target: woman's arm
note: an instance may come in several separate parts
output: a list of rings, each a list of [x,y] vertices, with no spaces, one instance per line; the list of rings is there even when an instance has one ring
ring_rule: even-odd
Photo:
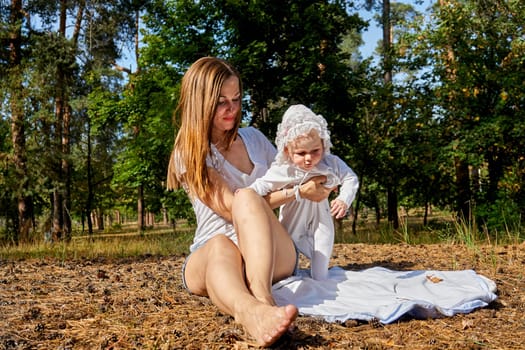
[[[316,202],[319,202],[327,198],[334,188],[327,188],[323,185],[326,180],[326,176],[322,175],[313,177],[298,187],[299,197]],[[296,199],[296,194],[293,188],[286,189],[275,191],[268,194],[264,197],[273,209],[277,208],[282,205],[290,202]]]
[[[208,167],[209,178],[212,184],[210,187],[208,196],[205,198],[199,198],[202,202],[220,216],[229,222],[232,222],[232,208],[233,194],[231,190],[220,174],[212,167]]]

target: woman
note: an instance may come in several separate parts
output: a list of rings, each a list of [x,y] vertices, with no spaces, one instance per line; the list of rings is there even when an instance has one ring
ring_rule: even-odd
[[[176,113],[180,118],[180,126],[175,142],[168,172],[168,188],[176,188],[182,185],[191,199],[197,220],[197,228],[194,240],[183,268],[183,282],[191,293],[208,297],[222,311],[234,317],[261,346],[269,346],[281,337],[292,324],[297,315],[297,308],[293,305],[277,307],[271,293],[272,284],[293,274],[297,264],[297,253],[291,238],[277,219],[272,209],[295,199],[295,195],[287,197],[281,191],[270,193],[264,199],[246,187],[265,173],[275,155],[275,147],[255,128],[239,128],[241,119],[242,84],[238,72],[226,62],[217,58],[205,57],[196,61],[188,70],[182,80],[179,104]],[[325,177],[319,177],[302,185],[299,192],[301,196],[310,200],[319,201],[327,198],[330,190],[321,185]]]

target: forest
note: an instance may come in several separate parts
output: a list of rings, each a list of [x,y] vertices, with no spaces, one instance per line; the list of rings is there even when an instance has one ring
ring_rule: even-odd
[[[284,110],[292,103],[304,103],[329,121],[334,152],[348,163],[360,178],[360,190],[353,204],[354,217],[370,211],[376,222],[386,221],[396,228],[399,224],[399,208],[422,208],[425,221],[431,208],[447,209],[490,235],[507,230],[522,230],[521,220],[525,211],[525,8],[519,0],[437,0],[433,1],[315,0],[211,0],[201,1],[179,0],[58,0],[0,0],[0,242],[17,243],[39,240],[68,241],[79,232],[88,234],[121,224],[124,220],[135,221],[139,232],[158,221],[169,223],[179,219],[192,219],[192,208],[183,190],[166,191],[166,170],[178,122],[173,120],[181,76],[192,62],[202,56],[218,56],[235,64],[244,79],[243,124],[257,127],[272,140]],[[374,23],[383,30],[373,57],[362,57],[363,32]],[[368,22],[362,15],[366,11],[373,16]]]

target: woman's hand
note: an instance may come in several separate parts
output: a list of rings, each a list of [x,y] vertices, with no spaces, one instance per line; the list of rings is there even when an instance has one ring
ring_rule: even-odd
[[[300,186],[299,193],[301,197],[315,202],[319,202],[325,199],[327,199],[329,195],[335,188],[325,188],[324,184],[326,180],[326,176],[320,175],[311,178]]]

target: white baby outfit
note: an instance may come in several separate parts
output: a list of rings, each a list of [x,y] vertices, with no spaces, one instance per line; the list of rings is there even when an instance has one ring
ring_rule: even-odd
[[[330,207],[328,199],[318,202],[303,199],[293,201],[281,206],[279,218],[281,222],[289,232],[298,250],[311,260],[311,276],[315,279],[326,279],[328,275],[328,266],[333,247],[334,237],[334,226],[333,219],[330,213]],[[340,185],[338,199],[350,206],[355,197],[358,187],[358,177],[341,159],[334,155],[328,153],[315,168],[308,172],[289,164],[278,164],[274,163],[265,175],[254,182],[250,187],[263,196],[273,191],[285,188],[292,188],[303,183],[313,176],[324,175],[328,178],[324,185],[329,189]]]
[[[316,175],[324,175],[328,178],[324,185],[328,188],[340,186],[337,198],[345,203],[349,207],[354,199],[359,185],[357,175],[338,157],[330,153],[331,141],[326,121],[321,115],[317,115],[304,105],[292,105],[285,113],[277,131],[276,143],[278,150],[277,155],[269,170],[263,177],[256,180],[250,187],[262,196],[280,189],[294,188]],[[328,199],[318,202],[300,199],[281,206],[280,212],[280,220],[290,234],[298,250],[310,259],[311,269],[311,277],[320,280],[327,278],[329,262],[333,247],[334,237],[334,225],[330,210],[330,205]],[[312,130],[316,131],[323,142],[324,154],[322,160],[311,170],[307,172],[296,166],[287,158],[285,149],[286,145],[300,136],[307,134]]]

